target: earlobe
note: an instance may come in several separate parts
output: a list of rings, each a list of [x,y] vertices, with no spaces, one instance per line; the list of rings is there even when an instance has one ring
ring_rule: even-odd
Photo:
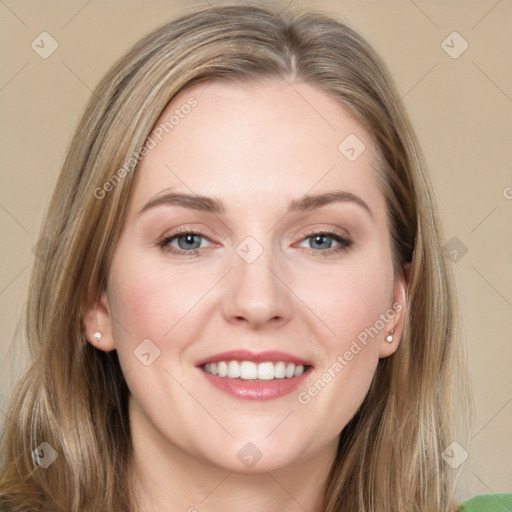
[[[408,291],[408,281],[410,274],[410,268],[404,268],[403,275],[395,277],[392,308],[388,311],[392,311],[390,321],[386,326],[382,334],[382,340],[380,344],[379,358],[384,358],[389,356],[397,350],[400,342],[404,327],[405,317],[407,305]]]
[[[100,297],[92,301],[85,307],[82,315],[85,334],[87,341],[96,348],[107,352],[115,349],[115,345],[112,334],[110,314],[109,313],[106,291]]]

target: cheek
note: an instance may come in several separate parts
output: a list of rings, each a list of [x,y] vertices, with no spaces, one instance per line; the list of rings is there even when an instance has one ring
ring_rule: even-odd
[[[112,283],[110,288],[113,299],[111,303],[111,313],[116,333],[116,341],[122,340],[128,332],[134,338],[150,338],[158,332],[162,332],[166,318],[170,321],[170,315],[166,315],[166,311],[172,311],[172,305],[163,300],[163,290],[165,290],[165,283],[140,274],[140,269],[135,267],[123,273],[126,277],[122,277],[117,273],[113,273]],[[167,324],[167,329],[171,328]]]
[[[324,275],[322,293],[316,294],[315,303],[315,311],[330,329],[334,344],[338,344],[338,348],[342,348],[343,344],[355,338],[366,329],[372,326],[382,329],[382,321],[379,321],[381,315],[385,313],[392,303],[392,272],[380,262],[376,262],[372,265],[366,264],[352,266]]]
[[[146,338],[153,339],[160,345],[171,336],[171,331],[175,332],[182,327],[181,321],[192,312],[200,299],[211,285],[204,279],[189,271],[176,270],[170,271],[168,262],[163,259],[155,263],[154,254],[149,253],[136,256],[120,257],[113,262],[109,288],[112,301],[109,299],[116,337],[116,341],[124,341],[128,335],[135,342]],[[122,249],[119,254],[123,254]]]
[[[336,435],[350,420],[359,408],[365,397],[371,384],[378,361],[380,342],[383,336],[381,315],[385,314],[392,305],[392,273],[382,261],[375,260],[371,265],[366,259],[365,264],[351,266],[334,274],[330,273],[323,291],[324,298],[320,301],[317,294],[315,311],[332,332],[320,339],[323,353],[322,364],[317,369],[315,378],[299,392],[298,401],[310,415],[329,411],[330,422],[327,429],[332,436]]]

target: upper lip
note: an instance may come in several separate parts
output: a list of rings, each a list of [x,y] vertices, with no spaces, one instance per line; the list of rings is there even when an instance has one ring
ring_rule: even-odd
[[[281,361],[297,365],[312,366],[311,362],[307,360],[285,352],[275,350],[258,352],[254,352],[250,350],[241,349],[239,350],[228,351],[208,356],[196,362],[196,366],[201,366],[207,363],[212,363],[222,361],[241,361],[264,362],[277,362]]]

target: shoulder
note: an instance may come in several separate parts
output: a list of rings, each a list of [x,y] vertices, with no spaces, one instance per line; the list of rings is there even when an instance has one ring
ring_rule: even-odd
[[[512,494],[500,493],[502,494],[488,494],[476,496],[460,505],[460,512],[508,512],[512,511]]]

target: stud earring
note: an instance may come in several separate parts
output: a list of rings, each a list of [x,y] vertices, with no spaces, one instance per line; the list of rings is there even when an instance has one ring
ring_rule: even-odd
[[[393,341],[393,334],[394,330],[390,331],[389,335],[386,336],[385,339],[387,342],[392,343]]]
[[[101,341],[102,335],[99,331],[94,334],[94,338],[99,342]]]

